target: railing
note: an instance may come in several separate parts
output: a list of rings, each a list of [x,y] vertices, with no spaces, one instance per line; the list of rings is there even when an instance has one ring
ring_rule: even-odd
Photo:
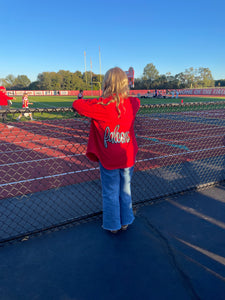
[[[1,131],[0,140],[0,243],[23,237],[30,234],[59,226],[101,214],[102,209],[101,194],[101,187],[98,163],[94,163],[88,160],[85,155],[89,132],[90,120],[74,114],[73,110],[69,108],[50,108],[42,109],[1,110],[4,120],[0,124]],[[135,124],[135,131],[139,147],[132,184],[132,193],[134,205],[154,200],[185,191],[213,184],[225,180],[225,102],[218,102],[141,106]],[[35,121],[23,118],[19,121],[15,120],[21,112],[32,112]]]

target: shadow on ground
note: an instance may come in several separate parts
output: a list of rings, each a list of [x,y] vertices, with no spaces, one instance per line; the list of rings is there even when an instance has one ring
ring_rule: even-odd
[[[126,232],[120,232],[115,235],[108,233],[101,228],[101,219],[99,218],[83,224],[31,238],[25,242],[10,244],[0,248],[0,298],[5,300],[18,299],[42,299],[78,300],[145,299],[225,299],[225,184],[169,198],[138,208],[135,221]]]

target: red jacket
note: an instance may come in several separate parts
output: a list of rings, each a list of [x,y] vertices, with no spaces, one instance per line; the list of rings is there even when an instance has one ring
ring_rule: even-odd
[[[1,91],[0,92],[0,106],[7,106],[8,104],[8,100],[12,100],[13,98],[14,97],[10,97],[6,95],[6,94]]]
[[[103,99],[104,98],[96,99],[79,99],[74,101],[73,108],[80,114],[91,118],[91,124],[86,156],[93,161],[100,161],[103,166],[107,169],[114,169],[125,168],[133,166],[135,162],[135,158],[138,150],[138,148],[134,132],[134,122],[137,111],[138,112],[140,105],[140,100],[137,98],[129,97],[124,100],[124,110],[121,104],[119,106],[121,113],[119,118],[115,102],[111,103],[108,105],[96,104],[99,102],[107,103],[111,98]]]

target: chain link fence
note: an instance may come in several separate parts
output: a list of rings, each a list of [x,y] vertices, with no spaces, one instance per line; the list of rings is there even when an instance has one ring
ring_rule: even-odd
[[[95,216],[100,215],[102,210],[100,177],[98,164],[88,160],[85,155],[89,132],[90,120],[75,114],[71,108],[53,108],[51,109],[40,109],[0,110],[0,117],[2,117],[0,139],[0,243],[23,237],[30,234],[53,228]],[[141,106],[135,122],[135,131],[139,147],[132,184],[133,204],[137,205],[167,196],[212,184],[225,180],[225,105],[223,101],[217,102]],[[23,116],[20,121],[16,121],[17,115],[32,112],[35,121],[30,121]]]

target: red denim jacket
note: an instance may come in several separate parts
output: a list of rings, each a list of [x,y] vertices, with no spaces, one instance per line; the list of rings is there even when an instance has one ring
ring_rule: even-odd
[[[134,124],[136,113],[138,112],[140,105],[140,100],[135,97],[130,97],[123,99],[123,104],[118,105],[121,112],[120,118],[116,106],[115,101],[107,105],[99,104],[97,103],[102,102],[105,104],[113,98],[87,99],[78,99],[73,102],[73,108],[81,115],[91,118],[91,124],[87,149],[87,153],[86,154],[89,159],[93,161],[100,161],[104,168],[109,169],[114,169],[125,168],[133,166],[135,162],[135,158],[138,150],[138,147],[134,131]]]

